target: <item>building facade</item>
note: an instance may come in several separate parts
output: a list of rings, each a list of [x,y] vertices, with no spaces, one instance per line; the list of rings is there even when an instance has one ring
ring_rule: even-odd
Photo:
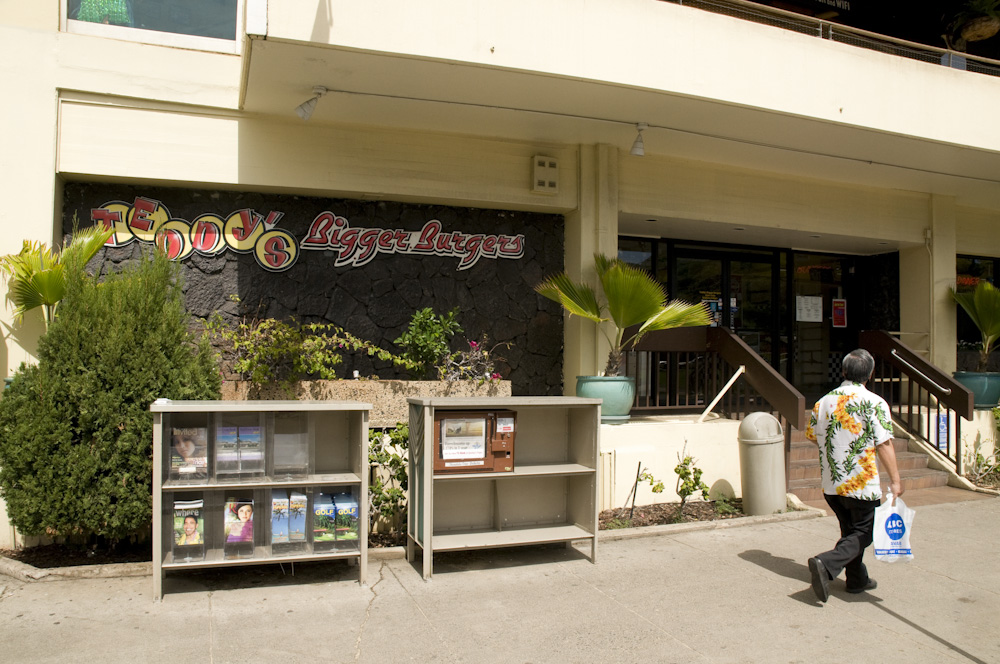
[[[151,2],[147,0],[0,0],[0,70],[8,101],[0,107],[3,162],[0,253],[15,253],[24,239],[58,242],[74,223],[118,223],[111,261],[120,260],[162,226],[173,231],[189,277],[188,304],[196,314],[225,309],[230,294],[259,299],[269,315],[326,319],[383,342],[392,339],[416,307],[463,308],[467,331],[515,344],[510,368],[516,394],[574,392],[575,376],[602,368],[606,342],[591,326],[568,319],[530,290],[541,277],[560,270],[591,279],[593,253],[619,254],[658,273],[673,296],[701,300],[809,396],[827,387],[832,364],[866,326],[890,329],[944,370],[956,366],[956,311],[950,297],[958,256],[1000,258],[1000,130],[981,113],[1000,106],[1000,78],[819,37],[725,15],[678,3],[653,0],[524,2],[253,0]],[[2,362],[8,376],[32,357],[42,325],[38,316],[14,326],[7,308]]]

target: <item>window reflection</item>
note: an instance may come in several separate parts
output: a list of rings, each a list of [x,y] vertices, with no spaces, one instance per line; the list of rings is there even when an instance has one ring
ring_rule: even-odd
[[[79,21],[136,28],[146,30],[230,40],[236,40],[237,0],[68,0],[68,18]]]

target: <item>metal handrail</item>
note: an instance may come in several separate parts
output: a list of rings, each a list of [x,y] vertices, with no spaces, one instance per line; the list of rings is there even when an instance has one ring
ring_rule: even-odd
[[[708,405],[697,420],[698,423],[703,422],[706,417],[731,388],[736,381],[746,370],[746,366],[741,364],[736,372]]]
[[[910,363],[897,353],[896,349],[892,349],[889,353],[903,364],[921,377],[945,395],[951,395],[953,391],[949,388],[943,387]]]
[[[1000,77],[1000,61],[970,54],[910,41],[788,11],[743,0],[660,0],[792,31],[875,51],[891,53],[898,56],[947,67],[953,66],[953,61],[960,60],[966,64],[965,69],[971,72]]]

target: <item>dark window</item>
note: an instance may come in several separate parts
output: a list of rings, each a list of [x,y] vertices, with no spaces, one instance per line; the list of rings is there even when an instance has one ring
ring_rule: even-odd
[[[105,24],[154,31],[231,40],[236,40],[237,0],[69,0],[67,10],[69,19],[92,23]]]

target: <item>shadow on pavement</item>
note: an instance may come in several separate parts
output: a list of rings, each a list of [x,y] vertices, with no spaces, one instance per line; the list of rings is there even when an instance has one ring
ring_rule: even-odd
[[[229,590],[258,587],[274,587],[347,581],[358,581],[359,568],[356,564],[352,565],[346,560],[331,560],[259,565],[238,566],[227,568],[214,568],[177,571],[168,571],[164,580],[163,595],[197,592]]]

